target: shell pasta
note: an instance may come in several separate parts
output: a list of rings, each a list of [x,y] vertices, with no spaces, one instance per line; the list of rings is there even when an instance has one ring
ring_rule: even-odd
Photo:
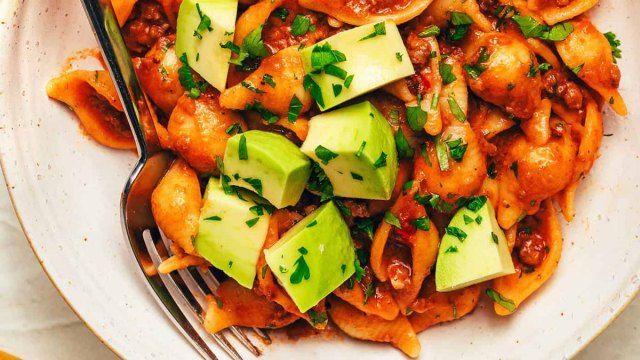
[[[419,334],[432,326],[470,316],[483,296],[493,301],[495,314],[505,316],[537,309],[527,306],[527,298],[540,289],[562,263],[560,216],[570,222],[580,210],[574,206],[575,194],[597,160],[603,136],[603,108],[608,107],[622,117],[628,112],[619,89],[621,74],[616,61],[622,57],[620,38],[593,25],[586,13],[598,0],[393,0],[327,1],[293,0],[112,0],[134,67],[150,104],[161,146],[178,158],[152,192],[151,207],[155,221],[173,245],[158,269],[146,265],[149,275],[193,267],[214,268],[222,283],[215,293],[208,294],[203,324],[212,334],[234,325],[278,330],[295,323],[320,332],[338,330],[355,339],[388,343],[412,358],[420,355]],[[113,83],[105,70],[67,70],[47,84],[47,95],[71,107],[86,134],[101,145],[128,151],[136,148]]]

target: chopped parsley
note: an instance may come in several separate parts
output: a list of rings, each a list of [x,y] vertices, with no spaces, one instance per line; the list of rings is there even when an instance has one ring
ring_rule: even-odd
[[[452,83],[457,80],[457,77],[452,73],[453,67],[452,65],[447,64],[443,62],[439,62],[439,72],[441,76],[443,83],[443,85],[447,85]]]
[[[458,12],[450,12],[450,18],[449,23],[451,26],[447,34],[447,38],[451,41],[454,42],[462,40],[466,35],[473,21],[466,13]]]
[[[462,110],[457,102],[453,93],[450,93],[447,99],[447,102],[452,113],[454,117],[458,120],[463,123],[466,121],[466,116],[464,112]]]
[[[369,283],[371,284],[368,284],[365,290],[364,303],[362,304],[366,305],[367,304],[369,299],[375,292],[375,287],[373,283]]]
[[[242,129],[240,123],[235,123],[231,125],[224,131],[228,134],[231,135],[232,135],[235,133],[242,133]]]
[[[223,219],[219,216],[210,216],[212,217],[208,217],[203,220],[207,221],[220,221]]]
[[[355,275],[356,281],[360,282],[365,274],[365,271],[360,262],[358,258],[356,256],[356,258],[354,261]]]
[[[297,284],[301,283],[303,279],[308,281],[310,277],[310,270],[303,256],[308,254],[308,251],[303,246],[297,250],[301,254],[299,258],[295,261],[294,265],[295,269],[290,277],[290,284]]]
[[[196,7],[200,20],[199,24],[194,32],[193,36],[198,38],[198,39],[202,40],[202,33],[204,33],[204,31],[213,31],[213,28],[211,26],[211,18],[205,14],[202,13],[199,3],[196,3]]]
[[[440,170],[443,172],[450,171],[450,166],[448,156],[446,143],[442,140],[440,134],[435,139],[435,143],[436,157],[438,161]]]
[[[402,229],[402,226],[399,219],[398,220],[397,216],[390,211],[386,211],[388,212],[385,212],[384,217],[385,222],[399,229]]]
[[[324,202],[328,200],[333,199],[333,188],[328,178],[320,166],[316,162],[312,162],[311,169],[311,174],[309,182],[307,187],[311,192],[320,192],[320,202]]]
[[[418,35],[418,37],[424,38],[425,37],[438,36],[440,33],[440,29],[438,26],[434,25],[430,25],[421,32]]]
[[[422,130],[427,120],[427,112],[422,109],[421,104],[422,97],[419,93],[416,106],[407,107],[407,121],[411,129],[416,132]]]
[[[412,158],[414,155],[414,150],[409,144],[406,138],[403,133],[401,128],[399,128],[396,133],[395,140],[398,153],[401,158]]]
[[[525,38],[539,38],[543,40],[556,41],[563,41],[573,32],[574,28],[572,24],[567,22],[558,24],[552,27],[547,26],[540,23],[532,17],[528,16],[514,15],[511,18],[518,26]]]
[[[362,41],[370,39],[379,36],[386,35],[386,26],[384,22],[379,22],[381,23],[374,24],[374,31],[370,34],[360,39],[359,41]]]
[[[449,246],[445,251],[445,253],[457,253],[458,251],[458,250],[457,246],[453,245],[451,246]]]
[[[486,67],[482,64],[489,60],[490,55],[487,52],[487,47],[483,46],[480,48],[480,52],[477,60],[474,65],[468,64],[464,64],[463,67],[467,73],[471,78],[475,79],[479,78],[480,74],[486,70]]]
[[[260,219],[261,218],[258,217],[251,219],[245,222],[248,227],[251,228],[257,224]]]
[[[469,216],[465,214],[463,216],[464,223],[467,225],[470,224],[474,222],[474,219]]]
[[[620,48],[621,44],[621,42],[617,37],[615,33],[611,32],[608,32],[603,34],[608,41],[610,45],[612,50],[612,54],[614,63],[617,63],[617,59],[621,59],[622,55],[622,52]]]
[[[364,150],[366,145],[366,141],[362,141],[362,142],[356,154],[356,157],[359,158],[362,156]]]
[[[382,151],[379,157],[374,163],[373,165],[376,169],[387,166],[387,160],[386,162],[387,156],[387,154],[383,152]]]
[[[463,143],[461,139],[456,139],[458,140],[451,141],[447,141],[446,143],[449,148],[449,151],[450,157],[454,160],[458,162],[462,161],[467,149],[468,145],[469,144]]]
[[[491,232],[492,241],[496,244],[500,243],[499,242],[498,236],[493,232]]]
[[[342,80],[346,80],[346,78],[348,74],[346,71],[339,67],[333,64],[328,64],[324,69],[325,73],[332,76],[336,77]]]
[[[363,218],[365,219],[357,220],[355,223],[352,229],[353,234],[355,235],[363,233],[368,235],[369,239],[373,239],[374,233],[374,221],[369,218]]]
[[[396,60],[397,58],[398,62],[402,62],[403,60],[403,54],[399,52],[396,52],[395,57],[396,55]]]
[[[467,237],[467,234],[461,229],[457,227],[454,227],[450,226],[445,229],[446,233],[447,234],[456,237],[459,241],[463,242]]]
[[[317,226],[317,220],[314,220],[305,227],[309,228],[314,227],[316,224]]]
[[[425,216],[423,217],[417,218],[410,221],[410,224],[417,228],[419,230],[426,231],[430,230],[430,222],[429,217]]]
[[[302,15],[296,15],[293,22],[291,26],[291,31],[293,36],[301,36],[306,34],[309,30],[311,23],[311,21],[309,17]]]
[[[547,63],[542,63],[537,66],[536,67],[534,61],[530,66],[529,73],[528,71],[527,77],[533,77],[537,75],[540,71],[547,71],[552,68],[552,65]]]
[[[316,156],[320,159],[323,164],[326,165],[332,160],[338,156],[339,155],[335,153],[321,145],[319,145],[315,150],[315,152]]]
[[[202,91],[206,89],[208,85],[205,81],[200,81],[196,83],[193,77],[193,74],[189,65],[188,58],[185,52],[178,59],[184,64],[178,70],[179,80],[183,88],[188,92],[186,96],[196,99],[200,97]]]
[[[325,107],[325,104],[321,88],[319,86],[308,73],[304,78],[303,83],[304,89],[310,92],[311,95],[318,104],[323,108]]]
[[[354,180],[361,181],[363,180],[363,177],[360,175],[356,173],[352,172],[350,172],[351,175]]]
[[[288,116],[287,118],[290,123],[294,123],[297,119],[302,109],[303,105],[299,98],[294,94],[289,105]]]
[[[257,94],[263,94],[266,92],[258,88],[252,84],[248,82],[242,81],[241,84],[244,87]]]
[[[473,197],[473,196],[466,199],[466,205],[465,203],[466,208],[474,212],[478,212],[485,204],[486,203],[488,198],[485,196]]]
[[[344,83],[344,87],[348,89],[350,86],[354,78],[354,74],[350,75],[346,78]]]
[[[582,64],[576,67],[571,69],[572,72],[576,75],[578,75],[581,71],[583,68],[585,64]]]
[[[242,179],[255,189],[258,195],[262,196],[262,184],[260,179],[254,178],[244,178]]]
[[[485,294],[494,302],[511,312],[515,311],[516,307],[516,306],[513,300],[506,298],[502,295],[493,289],[489,288],[485,290]]]
[[[260,216],[264,215],[265,210],[268,214],[272,214],[275,210],[275,206],[268,204],[256,203],[256,205],[251,207],[250,208],[249,210],[254,214]]]
[[[238,66],[243,71],[253,71],[259,66],[260,59],[271,55],[265,46],[262,37],[262,31],[264,27],[264,24],[262,24],[248,34],[243,41],[241,46],[238,46],[229,41],[224,44],[220,43],[220,47],[228,49],[237,55],[236,59],[231,59],[228,63]]]
[[[262,83],[267,84],[273,88],[277,87],[276,86],[276,84],[273,78],[270,74],[264,74],[262,79]]]
[[[339,84],[332,84],[332,86],[334,97],[338,97],[341,93],[343,88],[343,86]]]
[[[328,320],[327,312],[318,312],[312,309],[311,309],[306,313],[308,314],[310,319],[311,325],[315,327],[319,325],[323,326],[327,324]]]
[[[248,151],[246,143],[246,139],[245,135],[241,135],[239,142],[238,155],[239,159],[242,160],[248,160]]]

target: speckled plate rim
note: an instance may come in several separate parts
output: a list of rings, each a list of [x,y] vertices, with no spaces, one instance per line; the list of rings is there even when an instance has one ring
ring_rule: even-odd
[[[6,186],[10,196],[11,201],[23,232],[31,248],[47,276],[60,295],[69,306],[90,331],[117,356],[122,357],[122,355],[112,346],[85,320],[83,316],[61,290],[55,279],[51,276],[48,266],[43,260],[35,246],[31,238],[31,234],[22,216],[20,208],[19,201],[12,190],[12,178],[10,178],[8,168],[5,162],[5,156],[3,151],[0,151],[0,168],[6,180]],[[565,348],[572,357],[581,351],[608,327],[626,308],[640,291],[640,284],[634,284],[634,282],[628,282],[624,288],[625,296],[621,296],[611,302],[611,308],[616,310],[613,312],[608,312],[604,309],[594,316],[593,321],[590,326],[583,329],[585,331],[584,335],[588,340],[572,347]],[[7,96],[0,95],[0,112],[4,111],[3,109],[8,108],[10,104],[6,102]],[[7,130],[0,127],[0,132]],[[0,147],[4,146],[0,143]]]
[[[17,202],[11,189],[10,181],[5,174],[5,167],[3,159],[2,152],[0,152],[0,171],[5,181],[5,186],[9,195],[10,201],[21,229],[29,246],[50,283],[52,284],[56,291],[67,305],[74,313],[87,329],[104,345],[115,355],[123,360],[124,357],[101,336],[83,317],[61,290],[59,286],[50,274],[46,264],[44,262],[36,250],[23,220],[17,204]]]

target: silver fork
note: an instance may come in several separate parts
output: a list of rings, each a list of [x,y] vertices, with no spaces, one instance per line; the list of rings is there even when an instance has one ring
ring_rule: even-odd
[[[82,0],[84,7],[104,56],[106,63],[118,92],[134,136],[140,158],[127,182],[121,198],[121,218],[124,231],[130,243],[132,251],[155,299],[175,325],[200,354],[204,359],[217,359],[215,349],[235,360],[242,360],[241,356],[223,333],[208,334],[203,325],[203,315],[206,310],[205,295],[214,294],[219,282],[209,270],[197,269],[189,269],[181,270],[174,274],[147,275],[143,269],[143,259],[151,259],[156,269],[162,260],[157,247],[163,247],[165,252],[171,256],[170,241],[162,235],[153,217],[151,210],[151,194],[156,185],[174,161],[174,155],[160,147],[148,104],[139,84],[112,8],[110,0]],[[229,332],[254,356],[260,356],[260,351],[240,328],[232,327]],[[253,329],[254,333],[269,344],[270,338],[262,330]]]

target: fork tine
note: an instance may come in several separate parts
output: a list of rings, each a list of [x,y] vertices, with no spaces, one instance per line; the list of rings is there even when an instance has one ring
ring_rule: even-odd
[[[191,273],[191,272],[185,269],[182,269],[177,271],[190,292],[198,303],[202,310],[206,309],[207,305],[207,301],[205,300],[206,294]],[[260,350],[254,345],[243,331],[237,326],[230,327],[232,333],[240,343],[256,357],[261,355]],[[241,359],[240,355],[237,352],[227,341],[222,334],[214,334],[214,337],[217,336],[223,339],[228,346],[233,355]],[[163,242],[166,247],[169,254],[172,255],[169,245],[170,245],[170,240],[161,232],[160,234]],[[220,283],[213,277],[208,280],[213,284],[217,284],[213,289],[207,284],[211,293],[215,295],[215,289]],[[205,283],[208,281],[204,279]]]
[[[202,300],[197,299],[203,309],[206,307],[204,299],[206,295],[193,277],[192,274],[185,270],[178,270],[178,272],[182,277],[192,294],[199,294]],[[255,356],[260,356],[261,353],[257,346],[251,342],[247,335],[243,332],[241,328],[237,326],[231,326],[230,330],[236,339],[240,342]],[[209,292],[214,295],[220,283],[209,270],[205,271],[201,270],[198,266],[197,272],[208,287]],[[271,344],[271,339],[263,330],[256,328],[252,328],[256,335],[263,339],[266,343]],[[169,254],[173,254],[170,249],[171,240],[160,230],[160,235],[165,246]],[[185,280],[185,277],[189,278],[189,281]]]
[[[179,308],[183,321],[177,323],[178,319],[175,319],[178,326],[196,348],[203,358],[214,360],[218,359],[205,340],[207,335],[197,318],[197,316],[193,311],[189,311],[189,306],[171,277],[165,274],[158,274],[161,280],[175,304]],[[142,235],[146,247],[154,266],[158,267],[161,262],[161,259],[155,247],[150,230],[145,230]],[[174,316],[179,314],[172,312]]]
[[[203,280],[209,288],[210,292],[214,295],[216,290],[219,285],[219,283],[215,277],[210,270],[203,270],[198,266],[197,271]],[[252,329],[256,335],[263,339],[267,344],[271,344],[272,341],[269,335],[261,329],[253,327]],[[236,327],[232,327],[231,330],[234,331]],[[245,333],[243,336],[246,337]]]

